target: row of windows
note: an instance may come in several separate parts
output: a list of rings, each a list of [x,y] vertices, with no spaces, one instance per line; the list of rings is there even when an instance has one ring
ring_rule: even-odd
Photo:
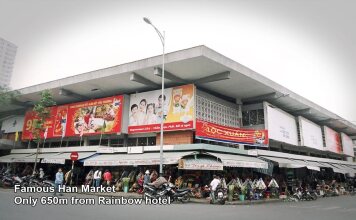
[[[238,106],[236,109],[231,107],[220,104],[203,97],[199,96],[196,96],[196,107],[197,105],[196,113],[196,117],[201,120],[214,123],[221,125],[233,127],[240,127],[240,120],[238,112]]]
[[[120,138],[122,139],[102,139],[101,141],[98,139],[93,140],[89,140],[89,146],[95,146],[100,144],[101,146],[120,147],[124,147],[124,139]],[[139,138],[129,138],[128,141],[128,146],[155,146],[156,144],[156,137],[141,137]],[[84,141],[83,139],[81,144],[79,140],[77,141],[72,141],[54,142],[46,142],[44,146],[46,148],[65,147],[80,146],[84,146]],[[30,141],[31,147],[35,147],[36,143]],[[42,143],[40,147],[43,147]]]

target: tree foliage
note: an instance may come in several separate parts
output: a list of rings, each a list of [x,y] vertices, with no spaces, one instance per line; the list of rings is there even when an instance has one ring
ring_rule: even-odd
[[[0,105],[7,105],[11,103],[16,97],[20,95],[20,92],[16,90],[12,90],[8,87],[4,87],[0,86]]]
[[[41,137],[40,134],[45,131],[46,128],[44,126],[45,121],[51,117],[50,106],[52,106],[56,104],[54,100],[53,101],[53,96],[51,92],[48,90],[44,90],[41,94],[41,98],[39,102],[35,104],[33,110],[37,117],[37,119],[34,123],[33,128],[34,126],[33,135],[34,139],[35,139],[39,142]]]

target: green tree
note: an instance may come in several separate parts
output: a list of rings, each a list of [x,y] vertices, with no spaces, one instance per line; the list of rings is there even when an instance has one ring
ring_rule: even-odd
[[[37,147],[35,161],[33,172],[34,173],[36,172],[37,162],[39,150],[39,146],[41,141],[41,133],[46,131],[45,124],[46,120],[50,118],[51,116],[50,108],[49,107],[54,105],[56,104],[54,100],[53,101],[53,96],[51,92],[48,90],[44,90],[41,94],[41,98],[39,102],[35,104],[33,110],[37,118],[33,125],[33,130],[32,132],[35,142],[37,142]]]
[[[11,103],[19,94],[20,96],[20,92],[16,90],[12,90],[8,87],[4,87],[0,86],[0,105],[7,105]]]

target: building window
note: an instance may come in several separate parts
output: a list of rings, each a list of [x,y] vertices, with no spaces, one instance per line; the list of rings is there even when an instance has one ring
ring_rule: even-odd
[[[239,111],[238,107],[234,108],[214,102],[204,97],[198,96],[196,96],[196,115],[197,119],[204,121],[215,123],[221,125],[233,127],[240,127]]]
[[[257,109],[259,110],[254,110],[244,111],[242,112],[242,116],[243,126],[247,126],[258,125],[264,124],[264,110],[262,109]]]
[[[128,141],[128,146],[138,146],[137,142],[137,138],[129,138]]]
[[[110,139],[110,146],[115,147],[123,147],[124,145],[124,140],[122,139]]]
[[[156,144],[156,137],[148,137],[148,146],[155,146]]]
[[[143,137],[139,138],[138,139],[138,146],[147,146],[147,138]]]

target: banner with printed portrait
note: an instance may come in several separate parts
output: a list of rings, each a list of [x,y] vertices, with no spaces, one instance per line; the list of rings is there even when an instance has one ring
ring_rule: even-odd
[[[194,128],[195,112],[194,108],[195,104],[195,86],[192,84],[164,89],[164,97],[162,98],[161,90],[158,90],[135,94],[130,95],[130,102],[129,125],[128,129],[129,133],[141,133],[156,132],[160,130],[160,125],[162,118],[164,121],[164,130],[167,131],[192,129]]]

